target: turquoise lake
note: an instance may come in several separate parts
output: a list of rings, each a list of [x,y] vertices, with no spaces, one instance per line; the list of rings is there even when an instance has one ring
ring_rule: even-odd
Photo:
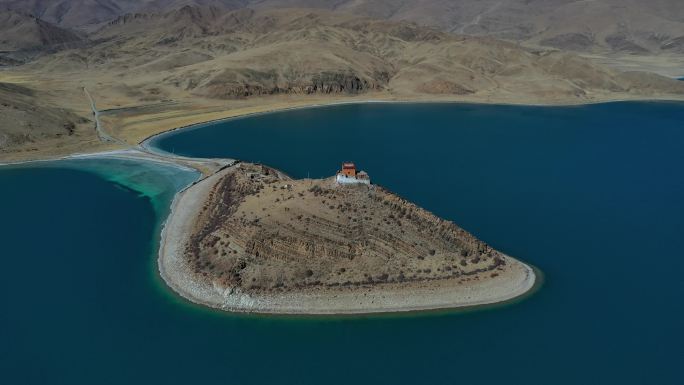
[[[631,102],[568,107],[533,107],[455,104],[358,104],[287,111],[198,126],[155,138],[151,145],[170,152],[191,156],[230,157],[266,163],[297,177],[332,175],[342,161],[353,160],[378,183],[469,230],[495,248],[536,266],[544,273],[544,284],[535,294],[515,303],[479,309],[400,315],[324,318],[280,317],[226,314],[190,304],[170,292],[158,276],[156,262],[160,227],[174,193],[197,177],[196,173],[163,165],[112,159],[89,159],[0,167],[0,231],[2,274],[0,281],[0,384],[342,384],[357,383],[434,384],[681,384],[684,347],[684,103],[641,103]]]

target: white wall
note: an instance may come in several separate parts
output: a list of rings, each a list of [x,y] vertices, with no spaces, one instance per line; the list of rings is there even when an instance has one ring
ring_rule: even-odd
[[[342,184],[365,184],[370,185],[370,180],[368,179],[359,179],[352,177],[345,177],[344,175],[338,174],[337,173],[336,179],[337,183]]]

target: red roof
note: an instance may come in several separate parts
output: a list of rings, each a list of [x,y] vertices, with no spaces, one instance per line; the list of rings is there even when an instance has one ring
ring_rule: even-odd
[[[353,169],[355,168],[355,164],[353,163],[343,163],[343,169]]]

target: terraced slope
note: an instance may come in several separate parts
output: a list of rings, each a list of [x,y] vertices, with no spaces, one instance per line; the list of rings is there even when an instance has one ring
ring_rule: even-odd
[[[488,280],[510,271],[517,262],[488,246],[451,222],[442,219],[378,186],[355,185],[347,186],[336,185],[333,178],[318,180],[293,180],[270,168],[244,163],[226,173],[212,190],[196,222],[196,227],[186,247],[185,259],[198,279],[210,279],[213,285],[252,294],[304,290],[328,290],[338,288],[352,288],[449,280],[455,285],[471,281]]]

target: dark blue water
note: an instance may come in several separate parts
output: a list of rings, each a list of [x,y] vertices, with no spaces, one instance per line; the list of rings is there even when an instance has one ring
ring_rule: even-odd
[[[169,293],[157,279],[154,262],[159,218],[178,182],[165,179],[154,182],[158,192],[127,182],[145,195],[94,174],[71,169],[0,169],[0,236],[3,266],[0,284],[0,371],[6,383],[122,384],[126,383],[331,384],[363,383],[558,384],[612,383],[629,384],[680,384],[684,337],[684,291],[684,238],[684,103],[619,103],[579,107],[553,108],[462,105],[354,105],[295,111],[235,120],[158,139],[157,145],[184,155],[229,156],[265,162],[297,176],[331,175],[342,160],[355,160],[377,182],[458,223],[501,250],[537,266],[545,273],[546,283],[534,296],[520,303],[492,309],[416,316],[307,319],[238,316],[214,312],[185,303]]]

